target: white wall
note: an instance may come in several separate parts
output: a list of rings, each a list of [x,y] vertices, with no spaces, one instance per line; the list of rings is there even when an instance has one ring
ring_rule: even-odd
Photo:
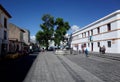
[[[117,43],[117,47],[115,48],[118,48],[114,50],[117,50],[118,53],[120,53],[120,39],[116,41]]]
[[[117,26],[115,27],[120,28],[120,20],[117,21]]]
[[[116,30],[119,28],[120,28],[120,14],[113,14],[108,16],[107,17],[107,18],[104,17],[90,24],[85,27],[84,27],[80,30],[76,32],[78,33],[75,33],[71,36],[75,37],[72,41],[72,45],[77,44],[79,44],[79,47],[78,47],[81,51],[81,44],[86,43],[87,46],[89,51],[91,51],[91,42],[89,42],[88,37],[88,30],[90,34],[91,36],[91,31],[93,28],[93,37],[92,35],[93,41],[93,51],[98,52],[99,52],[99,50],[98,43],[99,41],[101,46],[105,45],[106,49],[106,52],[109,53],[120,53],[120,49],[119,51],[120,45],[120,40],[119,40],[115,38],[120,38],[120,30]],[[111,25],[111,31],[108,32],[107,25],[109,22]],[[100,27],[100,34],[97,33],[97,27]],[[82,39],[82,33],[83,33],[86,32],[86,37],[83,37]],[[111,41],[111,47],[108,47],[108,41]],[[88,48],[88,42],[90,46]],[[117,40],[112,40],[114,38]],[[76,50],[76,46],[74,49]]]

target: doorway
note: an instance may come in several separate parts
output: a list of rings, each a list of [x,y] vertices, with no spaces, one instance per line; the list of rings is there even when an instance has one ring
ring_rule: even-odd
[[[91,43],[91,51],[93,51],[93,43]]]

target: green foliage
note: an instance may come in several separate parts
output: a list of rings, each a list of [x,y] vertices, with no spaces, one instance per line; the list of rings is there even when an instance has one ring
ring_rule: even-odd
[[[58,45],[60,45],[60,41],[64,41],[64,37],[67,32],[68,29],[69,31],[70,27],[68,22],[64,22],[62,18],[57,18],[55,24],[57,28],[56,27],[55,34],[55,40],[54,40],[56,45],[60,46]]]
[[[46,46],[47,49],[49,45],[48,40],[54,40],[55,44],[59,46],[60,45],[60,41],[64,41],[64,36],[67,32],[67,29],[68,31],[70,27],[68,22],[63,22],[65,21],[61,18],[56,18],[56,20],[54,20],[54,17],[48,14],[45,14],[45,16],[44,14],[42,18],[43,24],[40,25],[40,26],[42,30],[37,32],[36,35],[36,39],[40,44],[41,45]],[[54,39],[53,37],[54,34]]]
[[[54,17],[50,16],[52,15],[46,14],[45,15],[44,14],[42,18],[43,24],[40,25],[40,26],[42,30],[37,32],[36,36],[36,40],[41,44],[39,45],[46,46],[47,49],[49,45],[48,40],[51,40],[52,35],[53,37],[54,29]]]
[[[45,38],[44,37],[45,35],[43,31],[38,31],[36,34],[36,39],[39,43],[40,44],[43,46],[45,46]]]

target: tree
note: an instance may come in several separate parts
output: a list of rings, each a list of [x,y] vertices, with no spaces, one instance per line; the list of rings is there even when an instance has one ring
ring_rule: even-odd
[[[54,40],[55,44],[59,46],[60,46],[60,41],[64,41],[64,36],[67,32],[67,29],[68,31],[70,27],[68,22],[64,22],[62,18],[56,18],[56,20],[54,20],[54,17],[48,14],[44,14],[46,15],[43,15],[42,20],[43,20],[43,24],[40,25],[40,26],[42,30],[37,32],[36,35],[36,39],[41,45],[46,46],[46,49],[48,49],[49,45],[49,40]],[[54,35],[54,39],[53,37]]]
[[[43,24],[40,25],[40,26],[42,30],[43,31],[38,31],[38,33],[36,35],[36,39],[38,42],[46,47],[47,50],[49,46],[49,42],[47,41],[51,40],[54,32],[54,17],[50,16],[52,15],[46,14],[44,16],[43,14],[42,21],[43,19]]]
[[[64,43],[65,38],[64,37],[67,32],[67,30],[71,29],[70,28],[70,26],[68,22],[64,22],[62,18],[57,18],[55,22],[56,28],[54,36],[55,36],[54,41],[56,45],[60,46],[60,41],[63,41]]]
[[[38,31],[36,34],[36,39],[39,43],[40,44],[43,46],[45,46],[45,38],[44,37],[45,35],[43,31]]]

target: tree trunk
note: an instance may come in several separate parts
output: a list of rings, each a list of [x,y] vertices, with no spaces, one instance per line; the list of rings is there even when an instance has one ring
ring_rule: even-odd
[[[46,50],[48,50],[49,44],[47,40],[46,45]]]

